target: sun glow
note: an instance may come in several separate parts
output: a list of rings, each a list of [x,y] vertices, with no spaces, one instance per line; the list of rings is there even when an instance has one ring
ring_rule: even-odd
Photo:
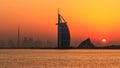
[[[105,39],[100,40],[104,43],[106,43],[108,41]]]
[[[0,40],[4,39],[9,40],[11,37],[11,41],[13,39],[17,40],[15,38],[17,34],[16,33],[17,26],[20,25],[21,30],[21,34],[23,37],[27,36],[31,37],[31,36],[36,39],[36,38],[40,37],[41,40],[45,41],[46,39],[49,40],[53,41],[54,40],[56,44],[57,42],[57,25],[55,25],[57,22],[58,8],[60,8],[60,12],[67,22],[68,27],[70,31],[71,41],[71,43],[74,43],[74,41],[79,41],[75,43],[79,43],[83,40],[89,37],[93,42],[96,45],[102,46],[103,45],[112,45],[113,43],[118,44],[116,43],[120,44],[120,34],[119,30],[120,20],[120,0],[68,0],[70,1],[66,0],[0,0]]]

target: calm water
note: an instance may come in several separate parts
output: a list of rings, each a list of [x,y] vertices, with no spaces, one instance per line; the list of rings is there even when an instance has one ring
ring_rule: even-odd
[[[0,50],[0,68],[120,68],[120,50],[38,50],[40,49],[36,50],[21,50],[23,49],[19,50],[15,49],[11,50],[7,49],[8,50],[4,49],[6,50]]]

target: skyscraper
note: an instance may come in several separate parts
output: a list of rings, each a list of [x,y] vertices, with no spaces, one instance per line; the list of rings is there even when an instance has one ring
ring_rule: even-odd
[[[20,27],[18,25],[18,31],[17,42],[18,47],[20,47]]]
[[[69,29],[67,25],[67,23],[64,18],[63,18],[59,12],[59,8],[58,11],[58,24],[57,22],[58,28],[58,48],[66,49],[70,47],[70,34]]]

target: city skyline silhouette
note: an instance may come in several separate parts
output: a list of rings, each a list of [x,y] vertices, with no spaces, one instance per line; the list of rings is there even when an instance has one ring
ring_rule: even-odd
[[[58,10],[58,23],[55,25],[59,26],[57,28],[57,37],[58,35],[57,40],[57,45],[52,43],[48,40],[46,42],[47,44],[46,45],[41,43],[44,43],[40,41],[39,38],[37,40],[33,40],[33,38],[31,37],[24,37],[22,40],[20,26],[18,26],[17,34],[17,38],[15,43],[13,40],[8,40],[8,42],[6,43],[2,41],[0,41],[0,49],[120,49],[120,45],[113,45],[115,44],[110,45],[100,46],[94,45],[90,38],[88,38],[80,43],[77,47],[73,46],[71,46],[71,40],[70,35],[71,37],[69,26],[67,25],[67,21],[63,18],[59,10],[59,7]],[[102,42],[105,43],[107,42],[107,39],[103,38],[105,39],[102,39]]]
[[[120,24],[120,0],[0,0],[0,68],[119,68],[120,66],[120,34],[119,30]]]
[[[18,26],[20,26],[21,32],[21,40],[23,40],[25,36],[26,37],[31,37],[35,40],[39,39],[46,43],[47,40],[49,40],[57,45],[57,30],[56,26],[57,20],[57,12],[58,7],[59,7],[61,11],[60,11],[64,18],[67,20],[70,31],[71,37],[71,46],[73,46],[77,47],[80,43],[88,38],[90,38],[93,43],[97,46],[103,46],[115,44],[115,45],[119,45],[120,44],[119,40],[120,41],[119,23],[120,9],[120,4],[119,6],[120,1],[107,1],[109,0],[101,1],[95,1],[97,0],[92,1],[86,0],[88,1],[78,1],[80,0],[72,1],[68,1],[70,2],[64,1],[40,1],[34,1],[30,0],[28,3],[28,1],[20,0],[16,1],[12,0],[12,1],[7,0],[5,1],[0,1],[1,5],[0,10],[0,41],[6,42],[4,41],[12,40],[15,42],[17,42],[17,30]],[[104,42],[102,41],[106,40],[106,42]]]

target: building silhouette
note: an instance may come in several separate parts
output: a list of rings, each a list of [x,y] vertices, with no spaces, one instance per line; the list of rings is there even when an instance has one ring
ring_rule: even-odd
[[[41,40],[37,39],[34,43],[34,48],[42,48],[42,44]]]
[[[78,48],[84,49],[95,48],[96,48],[94,44],[91,42],[90,38],[87,39],[83,41],[83,42],[79,44]]]
[[[15,45],[13,41],[11,40],[9,40],[8,43],[8,48],[15,48]]]
[[[65,48],[66,49],[70,47],[70,34],[69,29],[67,25],[67,23],[64,18],[63,18],[59,12],[59,8],[58,10],[58,24],[57,22],[58,28],[58,48],[60,48],[64,49]]]
[[[1,50],[3,48],[8,48],[8,47],[6,43],[7,42],[1,41],[0,42],[0,46]]]
[[[18,30],[17,41],[17,46],[20,47],[20,27],[18,25]]]
[[[24,37],[23,43],[22,46],[24,48],[33,48],[34,47],[33,44],[33,39],[31,38]]]

